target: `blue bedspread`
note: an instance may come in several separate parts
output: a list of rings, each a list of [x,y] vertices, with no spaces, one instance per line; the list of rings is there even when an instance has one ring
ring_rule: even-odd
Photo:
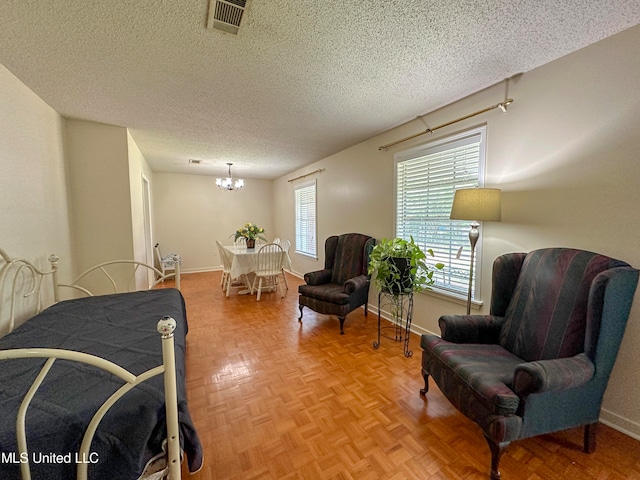
[[[85,430],[96,409],[124,383],[115,376],[90,366],[65,360],[57,360],[34,398],[26,416],[28,450],[33,479],[64,480],[75,478],[78,460],[89,462],[89,480],[137,479],[142,472],[146,463],[161,451],[166,432],[162,376],[155,377],[129,392],[107,413],[97,430],[87,459],[75,458]],[[60,302],[37,315],[0,340],[0,349],[39,347],[68,349],[92,354],[109,360],[137,375],[162,363],[161,339],[156,329],[157,322],[163,315],[170,315],[176,320],[175,343],[181,445],[187,455],[190,471],[196,471],[201,467],[203,459],[202,448],[187,407],[185,378],[185,354],[187,325],[184,301],[179,291],[173,288],[100,296]],[[45,359],[0,360],[0,480],[20,479],[20,458],[17,453],[15,423],[19,404],[44,363]]]

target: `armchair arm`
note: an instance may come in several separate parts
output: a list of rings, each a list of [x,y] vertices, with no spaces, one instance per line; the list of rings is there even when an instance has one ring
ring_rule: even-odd
[[[316,271],[307,273],[304,275],[304,279],[307,285],[319,285],[327,283],[331,283],[330,282],[332,274],[332,269],[324,269]]]
[[[582,353],[572,357],[537,361],[524,363],[517,366],[514,375],[514,391],[520,396],[525,396],[534,393],[563,390],[579,386],[591,380],[595,373],[595,366],[586,354]]]
[[[442,339],[456,343],[480,343],[485,344],[498,343],[501,326],[504,321],[504,317],[498,317],[490,315],[448,315],[440,317],[439,324]]]
[[[345,293],[350,294],[355,291],[367,285],[369,278],[365,275],[361,275],[347,280],[344,284],[344,289]]]

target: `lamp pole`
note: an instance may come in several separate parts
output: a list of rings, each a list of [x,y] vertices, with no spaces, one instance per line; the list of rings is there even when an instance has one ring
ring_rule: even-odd
[[[467,315],[470,315],[471,309],[472,287],[473,283],[474,255],[475,249],[479,236],[479,232],[478,227],[481,225],[476,221],[471,222],[471,229],[469,232],[469,238],[471,246],[471,250],[469,276],[469,283],[467,299],[467,307],[466,311]]]

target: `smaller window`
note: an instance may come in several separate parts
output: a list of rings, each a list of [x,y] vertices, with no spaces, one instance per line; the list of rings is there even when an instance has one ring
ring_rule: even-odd
[[[316,183],[314,179],[313,181],[302,183],[295,187],[295,252],[315,257],[317,252],[316,243]]]

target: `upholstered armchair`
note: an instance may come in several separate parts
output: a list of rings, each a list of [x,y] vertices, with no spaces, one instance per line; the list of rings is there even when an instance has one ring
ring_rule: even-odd
[[[344,322],[347,314],[360,306],[365,305],[365,316],[368,311],[367,307],[370,278],[367,273],[370,253],[375,243],[375,239],[366,235],[354,233],[350,233],[337,236],[330,236],[325,243],[325,262],[324,269],[304,274],[305,285],[299,285],[299,304],[300,314],[299,321],[302,321],[304,305],[320,314],[337,315],[340,323],[340,333],[344,335]]]
[[[590,252],[572,249],[552,248],[525,253],[506,254],[494,261],[490,315],[443,316],[438,320],[442,336],[422,335],[422,372],[425,382],[421,395],[427,394],[429,375],[453,405],[482,429],[491,450],[491,480],[500,479],[499,460],[505,448],[516,440],[584,425],[584,450],[589,453],[595,449],[595,436],[603,395],[618,352],[638,281],[638,271],[624,262]]]

